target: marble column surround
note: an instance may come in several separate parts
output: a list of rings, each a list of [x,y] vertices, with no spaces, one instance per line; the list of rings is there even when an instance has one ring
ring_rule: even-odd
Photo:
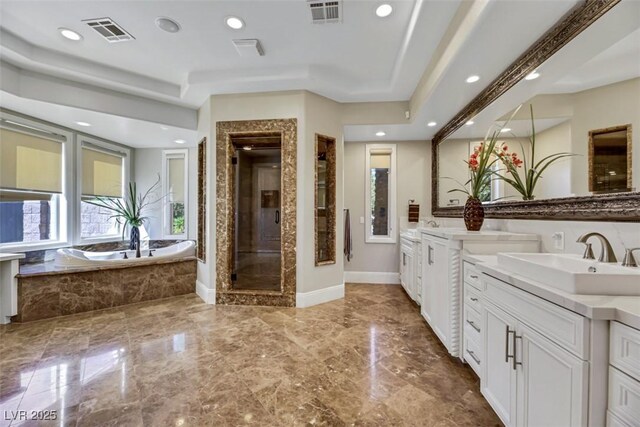
[[[217,304],[240,305],[295,306],[296,292],[296,212],[297,190],[297,118],[282,119],[216,122],[216,300]],[[256,290],[234,290],[231,281],[231,274],[233,270],[234,202],[234,175],[231,161],[234,151],[232,137],[239,136],[265,137],[276,135],[281,136],[281,202],[282,210],[281,233],[281,285],[279,291]]]

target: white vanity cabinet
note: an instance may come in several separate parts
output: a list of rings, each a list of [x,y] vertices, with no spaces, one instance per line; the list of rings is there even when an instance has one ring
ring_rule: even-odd
[[[400,282],[406,293],[414,300],[416,299],[415,290],[415,257],[413,245],[411,241],[401,237],[400,264]]]
[[[590,320],[486,275],[482,275],[486,287],[482,303],[483,355],[481,382],[481,391],[506,426],[587,426],[589,390],[589,364],[588,360]]]
[[[463,282],[465,281],[462,258],[463,254],[489,255],[499,252],[537,252],[539,248],[539,239],[537,235],[490,231],[470,232],[462,229],[444,228],[421,228],[421,288],[421,314],[448,350],[451,355],[467,360],[473,357],[466,350],[464,331],[469,330],[470,335],[478,334],[479,313],[468,312],[469,317],[477,316],[476,320],[470,320],[474,325],[468,324],[463,305]],[[481,360],[480,338],[468,340],[471,351],[477,359]],[[468,362],[475,368],[479,368],[480,363]],[[476,280],[470,277],[466,278],[471,281]]]

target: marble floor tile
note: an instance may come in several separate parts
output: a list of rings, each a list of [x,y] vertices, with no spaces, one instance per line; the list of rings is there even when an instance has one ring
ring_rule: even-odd
[[[347,285],[344,299],[305,309],[291,308],[205,305],[195,294],[31,323],[0,326],[0,427],[31,426],[248,426],[491,426],[501,424],[479,392],[479,381],[468,367],[451,358],[399,286],[371,285]],[[56,410],[58,419],[49,421],[3,419],[2,413],[18,410]]]

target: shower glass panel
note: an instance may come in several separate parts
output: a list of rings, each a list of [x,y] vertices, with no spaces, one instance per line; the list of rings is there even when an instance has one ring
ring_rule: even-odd
[[[233,162],[235,169],[234,185],[235,189],[234,206],[235,234],[234,239],[232,284],[234,289],[280,291],[281,273],[281,160],[280,137],[242,137],[232,138],[235,150]]]

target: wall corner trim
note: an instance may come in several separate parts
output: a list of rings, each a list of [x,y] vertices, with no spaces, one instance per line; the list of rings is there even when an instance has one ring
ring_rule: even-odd
[[[348,271],[344,271],[344,282],[347,283],[379,284],[400,284],[400,275],[396,272],[368,272]]]
[[[296,308],[303,308],[312,306],[335,300],[344,298],[345,290],[344,282],[341,284],[305,293],[296,293]]]
[[[196,294],[207,304],[215,304],[216,300],[216,294],[215,289],[209,288],[203,283],[197,280],[196,283]]]

